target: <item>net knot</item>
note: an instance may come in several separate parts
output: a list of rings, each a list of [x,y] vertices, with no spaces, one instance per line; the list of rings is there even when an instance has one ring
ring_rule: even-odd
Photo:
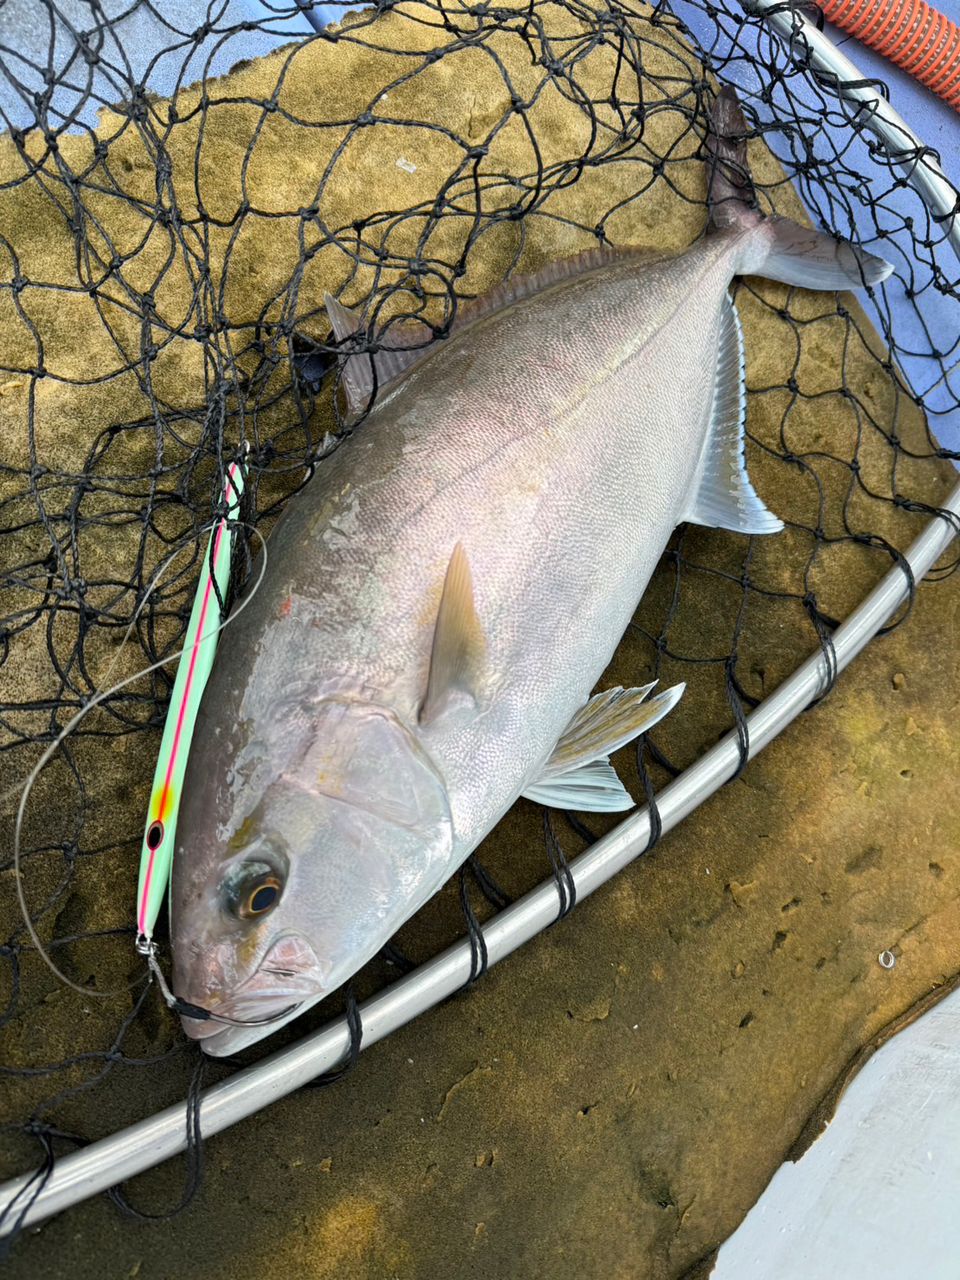
[[[74,36],[75,42],[82,56],[87,64],[94,67],[98,63],[99,58],[91,43],[90,33],[83,31],[79,31]]]

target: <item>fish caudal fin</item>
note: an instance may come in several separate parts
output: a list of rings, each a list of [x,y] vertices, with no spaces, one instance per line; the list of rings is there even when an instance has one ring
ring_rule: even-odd
[[[752,265],[745,265],[745,271],[787,284],[815,290],[832,290],[871,286],[887,278],[893,271],[893,264],[846,241],[837,239],[784,217],[775,217],[763,222],[757,230],[755,247],[751,246]]]
[[[749,130],[736,95],[732,88],[726,86],[719,91],[710,111],[706,147],[709,159],[708,199],[711,224],[718,229],[730,228],[745,229],[762,221],[762,216],[757,207],[756,196],[747,158],[747,138]]]
[[[749,131],[734,90],[728,86],[721,89],[712,108],[706,146],[710,161],[709,200],[711,222],[719,230],[754,231],[744,238],[743,257],[737,274],[752,274],[812,290],[832,290],[875,285],[890,275],[894,267],[888,262],[852,244],[783,217],[764,218],[758,210],[747,158],[746,140]]]
[[[615,812],[633,808],[635,804],[609,763],[609,755],[652,727],[676,705],[686,686],[680,684],[648,699],[654,684],[626,689],[618,687],[597,694],[575,715],[540,774],[522,793],[525,797],[551,807],[582,811]]]

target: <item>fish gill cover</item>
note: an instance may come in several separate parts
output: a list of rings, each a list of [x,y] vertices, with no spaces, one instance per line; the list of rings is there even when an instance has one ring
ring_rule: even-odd
[[[445,333],[460,304],[517,273],[600,243],[682,251],[706,230],[705,113],[719,83],[736,82],[754,133],[748,150],[761,208],[815,220],[896,263],[896,277],[872,292],[870,316],[850,295],[816,294],[749,279],[735,289],[745,335],[750,476],[787,531],[767,541],[686,526],[676,532],[605,683],[688,682],[682,707],[622,759],[621,773],[633,795],[655,802],[657,787],[693,761],[818,647],[829,655],[831,630],[894,563],[944,498],[955,475],[935,432],[958,406],[958,334],[934,320],[941,300],[958,298],[956,266],[938,224],[829,88],[796,70],[752,18],[732,20],[708,5],[683,4],[697,40],[665,4],[554,0],[494,4],[382,3],[311,36],[297,4],[252,19],[250,4],[224,4],[194,24],[156,21],[160,6],[125,6],[165,40],[163,81],[126,57],[120,32],[79,4],[80,24],[44,0],[30,50],[3,27],[0,159],[0,785],[9,811],[40,751],[103,685],[130,621],[137,620],[110,678],[117,682],[180,646],[204,541],[228,464],[247,448],[247,519],[264,532],[344,435],[333,392],[335,350],[322,300],[327,290],[378,323],[417,314]],[[37,929],[61,969],[108,1000],[64,990],[35,953],[19,914],[5,838],[0,957],[5,1175],[24,1171],[182,1097],[198,1081],[198,1050],[186,1041],[133,949],[135,862],[174,665],[110,695],[59,748],[34,787],[23,830],[23,883]],[[356,981],[350,999],[374,991],[555,870],[614,820],[548,817],[523,800],[468,864]],[[340,995],[282,1034],[297,1036],[344,1004]],[[148,596],[158,567],[180,545],[185,548]],[[206,1063],[205,1083],[232,1067]]]

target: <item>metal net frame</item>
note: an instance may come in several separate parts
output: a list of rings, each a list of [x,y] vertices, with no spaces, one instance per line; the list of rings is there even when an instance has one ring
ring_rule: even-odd
[[[15,807],[18,783],[72,715],[102,689],[101,676],[132,623],[125,674],[176,652],[186,624],[205,528],[216,513],[225,467],[247,449],[246,521],[265,531],[346,434],[335,408],[337,346],[305,285],[318,249],[335,245],[344,263],[340,293],[361,277],[369,287],[367,349],[389,342],[390,323],[416,314],[443,336],[469,292],[470,267],[497,228],[515,233],[515,268],[536,219],[607,245],[625,208],[666,183],[678,204],[703,205],[703,190],[688,180],[701,155],[706,108],[718,83],[736,83],[752,129],[781,164],[756,180],[760,205],[769,209],[792,185],[818,224],[893,259],[897,276],[873,292],[866,311],[832,295],[805,309],[794,292],[738,283],[737,304],[794,334],[795,355],[774,379],[749,382],[753,405],[766,404],[775,428],[751,433],[750,456],[794,476],[806,499],[788,515],[788,569],[776,574],[758,540],[678,530],[623,645],[632,678],[686,679],[702,717],[697,750],[676,746],[666,724],[637,746],[633,786],[651,805],[651,847],[658,837],[657,790],[731,728],[739,734],[741,768],[747,758],[746,717],[783,672],[818,650],[828,660],[845,601],[825,586],[824,566],[851,552],[874,580],[905,561],[905,548],[932,515],[942,514],[943,464],[960,459],[935,434],[960,405],[960,334],[937,325],[935,303],[960,296],[947,216],[935,217],[903,180],[903,165],[923,163],[926,149],[902,150],[895,165],[828,85],[795,65],[756,17],[734,18],[702,2],[647,6],[627,0],[535,0],[522,4],[381,3],[328,28],[332,7],[275,3],[255,21],[249,5],[223,0],[188,29],[161,4],[41,3],[43,58],[0,34],[3,208],[38,208],[68,230],[74,254],[55,281],[30,276],[13,223],[0,226],[0,546],[0,761],[8,808]],[[37,957],[15,906],[6,844],[4,942],[0,945],[6,1174],[40,1167],[29,1195],[41,1190],[59,1156],[138,1117],[127,1082],[148,1072],[158,1105],[189,1095],[234,1064],[205,1064],[188,1044],[134,955],[133,887],[150,769],[171,685],[172,665],[109,696],[62,745],[37,788],[24,834],[23,876],[34,920],[56,960],[91,987],[129,985],[127,996],[83,1010],[75,1051],[51,1056],[44,1030],[52,1003],[69,999]],[[363,1036],[356,1003],[464,932],[471,939],[471,981],[488,963],[481,924],[545,874],[554,875],[563,915],[577,902],[568,858],[594,841],[605,824],[543,811],[543,844],[504,876],[493,835],[453,882],[342,995],[282,1033],[287,1042],[336,1008],[347,1008],[353,1060]],[[433,134],[458,157],[431,198],[332,222],[323,199],[359,137],[406,130]],[[276,60],[273,93],[244,99],[249,133],[238,162],[244,199],[229,212],[210,209],[171,158],[175,135],[234,98],[228,71],[244,49]],[[283,81],[304,45],[315,41],[399,56],[402,62],[353,120],[323,119],[298,119],[284,106]],[[489,59],[509,102],[479,140],[453,131],[424,106],[423,119],[394,115],[389,98],[467,51]],[[262,131],[277,117],[303,134],[341,129],[312,201],[285,211],[258,208],[245,183]],[[270,217],[296,227],[300,251],[253,321],[234,319],[226,285],[248,221]],[[47,306],[87,297],[113,353],[109,368],[64,372],[50,347]],[[51,397],[82,404],[90,387],[125,376],[136,381],[141,412],[65,436],[51,431]],[[553,208],[555,195],[628,163],[632,190],[589,224]],[[546,160],[537,145],[537,101],[558,92],[578,116],[584,146]],[[838,355],[836,386],[807,391],[800,331],[827,324]],[[198,377],[185,402],[158,393],[154,371],[173,342],[191,344]],[[844,421],[841,445],[799,443],[793,424],[799,403],[818,398]],[[114,752],[129,753],[134,776],[106,815],[96,779]],[[695,624],[702,583],[719,592],[723,646],[703,646]],[[138,19],[169,34],[164,51],[131,63],[123,33]],[[524,130],[531,162],[523,173],[497,168],[497,138],[509,127]],[[131,130],[154,168],[147,183],[114,165]],[[104,199],[127,201],[136,237],[119,240],[101,214]],[[646,140],[658,114],[683,122],[665,155]],[[137,277],[138,254],[152,235],[168,246],[156,272]],[[129,553],[122,573],[96,552],[120,530]],[[187,1185],[181,1209],[198,1184],[203,1146],[194,1125]],[[392,10],[409,36],[400,49],[383,45],[384,17]],[[612,67],[602,100],[587,69],[600,51]],[[456,220],[457,252],[436,252],[435,232]],[[790,635],[785,654],[769,654],[772,619]],[[522,52],[522,78],[502,57],[505,38]],[[864,392],[863,362],[883,385],[882,396]],[[173,308],[166,287],[174,277],[189,290]],[[180,547],[172,569],[155,583],[158,565]],[[111,873],[116,883],[106,902],[97,889]],[[12,1209],[14,1228],[30,1196]]]

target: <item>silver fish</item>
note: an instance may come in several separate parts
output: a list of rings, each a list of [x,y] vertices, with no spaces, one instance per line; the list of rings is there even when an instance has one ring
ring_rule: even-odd
[[[683,687],[654,693],[650,687],[590,694],[619,642],[673,529],[684,520],[758,535],[782,528],[754,491],[743,465],[743,338],[727,286],[743,272],[827,290],[877,282],[890,264],[782,218],[763,219],[749,207],[743,120],[732,94],[722,93],[713,114],[712,233],[679,257],[593,253],[505,286],[425,355],[393,352],[377,379],[393,376],[365,420],[286,509],[269,542],[269,567],[257,595],[226,632],[198,717],[178,831],[172,898],[175,991],[214,1018],[184,1018],[185,1029],[216,1056],[250,1045],[346,982],[451,875],[521,794],[563,808],[619,810],[633,805],[607,757],[670,711]],[[373,381],[370,358],[349,356],[342,376],[353,405],[365,403]],[[336,334],[346,342],[359,320],[330,298],[328,305]]]

